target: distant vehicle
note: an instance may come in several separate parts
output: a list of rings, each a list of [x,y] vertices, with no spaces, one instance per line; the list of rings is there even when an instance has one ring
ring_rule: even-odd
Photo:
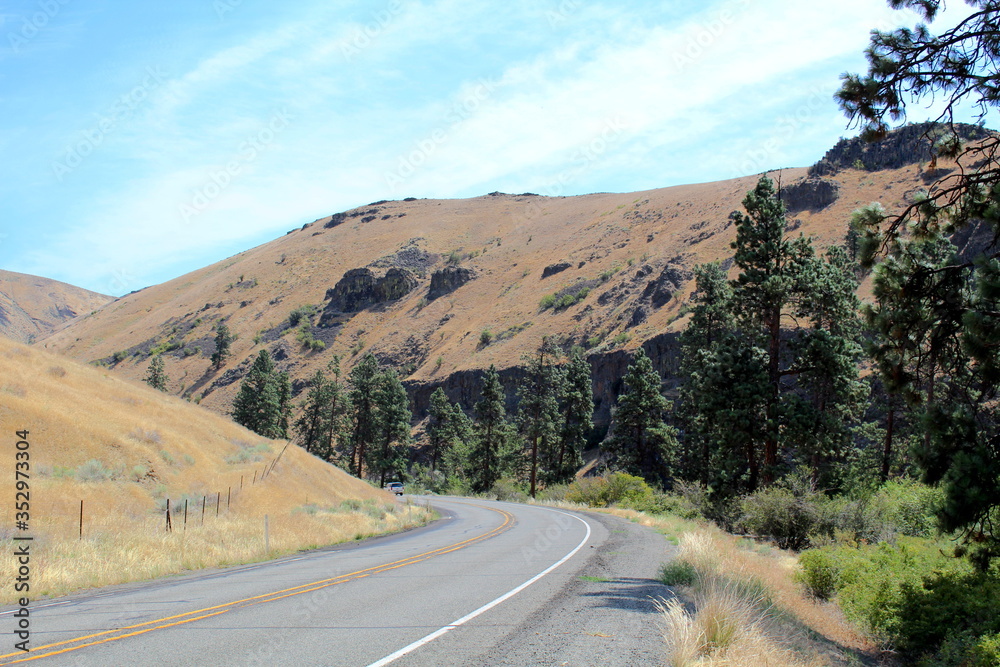
[[[388,491],[400,496],[404,494],[404,487],[403,483],[399,482],[393,482],[386,484],[384,488]]]

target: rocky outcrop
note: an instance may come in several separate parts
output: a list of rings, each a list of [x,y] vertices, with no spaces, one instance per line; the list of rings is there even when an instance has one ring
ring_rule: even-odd
[[[572,265],[567,262],[561,262],[546,266],[543,270],[541,278],[543,279],[569,269]]]
[[[431,276],[429,290],[427,296],[428,300],[433,300],[439,297],[452,292],[475,278],[475,272],[471,269],[463,267],[449,266],[433,272]]]
[[[668,303],[675,293],[680,289],[682,285],[693,277],[692,272],[682,266],[667,264],[656,278],[648,282],[642,294],[643,299],[648,297],[653,308],[659,308]]]
[[[347,271],[334,287],[326,292],[326,298],[329,302],[321,319],[330,319],[331,314],[356,312],[377,304],[398,300],[417,287],[417,280],[409,270],[393,267],[381,275],[369,268],[358,268]]]
[[[935,152],[931,144],[934,139],[949,130],[948,126],[940,123],[926,122],[901,127],[890,132],[881,140],[869,143],[860,137],[842,139],[818,162],[809,168],[809,176],[833,175],[846,168],[858,168],[871,172],[887,169],[896,169],[912,164],[930,161]],[[973,141],[987,137],[991,132],[974,124],[955,123],[953,129],[961,141]]]
[[[809,178],[782,188],[780,198],[784,202],[789,215],[793,215],[807,210],[812,211],[817,211],[826,207],[835,202],[839,196],[839,185],[835,182],[820,178]]]

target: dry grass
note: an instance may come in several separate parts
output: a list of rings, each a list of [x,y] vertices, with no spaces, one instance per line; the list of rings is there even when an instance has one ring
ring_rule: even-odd
[[[266,440],[217,415],[179,399],[111,377],[104,372],[0,338],[0,421],[4,426],[0,476],[8,485],[0,494],[13,500],[15,430],[30,431],[30,530],[18,534],[32,536],[31,597],[63,594],[83,588],[141,580],[191,569],[241,563],[426,523],[431,513],[423,507],[400,506],[392,497],[291,445],[265,480],[258,480],[266,465],[277,457],[286,443]],[[10,554],[16,531],[8,525],[0,528],[0,548]],[[13,581],[15,560],[0,558],[0,580]],[[165,500],[171,499],[174,532],[165,532]],[[264,550],[264,515],[269,517],[270,555]],[[12,586],[0,591],[0,605],[15,599]],[[83,538],[79,539],[80,500],[84,502]],[[189,499],[187,526],[183,522],[183,498]],[[201,502],[206,504],[203,525]]]
[[[807,595],[793,577],[798,566],[795,554],[727,534],[715,527],[670,516],[655,516],[629,510],[612,509],[606,511],[657,529],[680,544],[678,560],[689,563],[696,573],[692,586],[679,589],[688,606],[677,599],[663,601],[664,636],[668,646],[668,664],[674,667],[701,665],[805,667],[843,662],[835,656],[847,650],[874,652],[875,647],[845,620],[835,605],[819,602]]]

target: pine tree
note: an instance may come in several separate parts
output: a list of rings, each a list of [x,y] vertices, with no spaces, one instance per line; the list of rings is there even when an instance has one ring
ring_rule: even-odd
[[[376,386],[377,428],[377,447],[371,448],[370,469],[380,476],[379,486],[386,486],[388,473],[398,473],[405,465],[405,446],[409,444],[411,413],[409,406],[409,399],[396,372],[392,368],[379,373]]]
[[[494,483],[513,468],[514,460],[518,456],[516,436],[506,417],[505,396],[496,367],[492,365],[485,371],[481,400],[475,405],[475,416],[472,441],[469,448],[469,457],[466,466],[469,476],[470,487],[473,493],[482,493],[493,487]]]
[[[593,416],[594,406],[591,368],[590,364],[579,350],[571,355],[565,376],[565,381],[560,410],[563,416],[559,441],[558,455],[551,468],[551,481],[557,483],[570,481],[583,464],[582,453],[587,443],[593,428]]]
[[[225,322],[220,321],[216,328],[215,347],[216,348],[210,358],[211,362],[216,369],[219,369],[231,355],[231,344],[235,339]]]
[[[166,392],[169,379],[166,374],[164,362],[161,355],[158,354],[153,356],[150,362],[144,382],[155,389]]]
[[[618,399],[617,406],[613,413],[613,435],[607,447],[614,457],[614,464],[625,472],[641,476],[648,482],[657,486],[663,486],[668,477],[676,445],[675,430],[664,422],[664,416],[669,406],[668,402],[661,392],[661,379],[641,347],[629,367],[624,380],[625,389]]]
[[[836,462],[842,459],[850,439],[850,423],[861,404],[864,389],[858,380],[857,364],[861,353],[854,277],[844,249],[829,249],[826,259],[816,258],[808,238],[786,239],[785,209],[769,178],[763,177],[742,202],[747,213],[732,213],[737,229],[735,262],[740,272],[727,286],[721,267],[699,267],[696,305],[687,331],[682,336],[681,422],[685,427],[684,459],[696,469],[701,481],[724,493],[755,490],[760,483],[772,484],[786,462],[812,466],[814,478],[837,473]]]
[[[860,257],[863,265],[886,264],[884,279],[897,285],[880,306],[878,328],[904,335],[908,339],[899,345],[886,340],[878,362],[883,379],[894,386],[923,417],[924,440],[916,453],[926,481],[942,483],[947,501],[939,514],[944,530],[963,530],[973,547],[973,562],[982,568],[1000,554],[1000,456],[1000,408],[996,405],[1000,362],[1000,320],[997,246],[1000,234],[1000,137],[985,131],[965,146],[953,121],[955,108],[970,102],[985,115],[1000,106],[997,38],[1000,18],[995,1],[968,0],[973,13],[936,36],[924,24],[913,30],[873,31],[867,55],[870,67],[866,75],[847,74],[837,96],[845,113],[862,126],[864,136],[873,140],[887,135],[890,123],[905,119],[907,103],[936,102],[945,132],[936,127],[925,135],[935,156],[955,158],[959,165],[895,215],[868,208],[861,217]],[[990,241],[973,253],[951,253],[942,261],[912,261],[900,250],[929,241],[934,245],[948,243],[941,232],[957,230],[976,224]],[[941,0],[891,0],[892,7],[915,9],[931,22],[944,4]]]
[[[442,387],[438,387],[431,395],[428,416],[428,423],[426,431],[431,457],[431,470],[435,471],[443,461],[451,460],[451,449],[458,443],[467,439],[466,427],[468,421],[460,407],[449,400]]]
[[[350,373],[350,383],[349,402],[351,406],[351,422],[352,428],[349,465],[348,470],[357,477],[361,477],[368,460],[370,447],[374,445],[378,436],[377,398],[380,370],[374,355],[368,352]]]
[[[675,416],[683,428],[683,438],[680,449],[679,474],[686,479],[699,481],[707,487],[711,482],[713,474],[719,470],[719,465],[711,462],[717,439],[711,414],[706,407],[716,396],[719,389],[710,382],[722,343],[731,335],[734,328],[732,289],[721,265],[717,262],[695,266],[696,289],[692,297],[694,304],[688,326],[680,337],[681,353],[680,376],[683,380],[679,390],[679,403]]]
[[[302,446],[306,451],[315,455],[326,461],[333,461],[333,451],[325,437],[327,431],[328,405],[330,401],[331,385],[322,370],[318,369],[309,381],[309,388],[306,397],[301,406],[301,413],[293,426]]]
[[[560,416],[559,405],[563,392],[564,374],[560,368],[554,365],[557,350],[548,340],[544,340],[535,354],[524,358],[526,362],[525,376],[518,386],[518,420],[522,436],[529,446],[529,480],[531,497],[535,497],[539,474],[543,483],[550,483],[560,477],[558,466]]]
[[[231,414],[236,422],[265,437],[272,438],[287,437],[287,396],[284,401],[281,374],[277,373],[269,353],[265,349],[260,351],[234,400]],[[288,383],[286,374],[284,382]]]

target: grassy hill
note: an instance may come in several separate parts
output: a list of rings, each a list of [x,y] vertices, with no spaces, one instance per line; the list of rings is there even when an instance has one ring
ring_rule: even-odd
[[[33,536],[32,596],[59,594],[79,588],[148,578],[189,569],[264,559],[263,516],[269,515],[271,555],[347,540],[419,523],[427,519],[423,510],[398,506],[388,495],[291,445],[262,481],[262,472],[277,458],[287,443],[263,439],[213,412],[95,368],[0,338],[0,419],[5,455],[0,460],[0,470],[13,500],[16,432],[28,430],[30,514],[27,532],[9,526],[0,530],[0,542],[10,554],[15,534]],[[15,559],[0,560],[0,577],[13,582]],[[165,507],[171,500],[173,532],[165,531]],[[0,596],[0,604],[14,599],[13,587],[7,587]],[[83,534],[80,539],[80,502],[84,504]],[[185,499],[189,505],[187,526],[182,515]]]
[[[110,302],[114,298],[60,282],[40,277],[0,270],[0,335],[22,342],[31,342],[46,335],[76,317],[90,312]]]
[[[420,414],[433,387],[443,385],[451,397],[471,406],[477,395],[479,371],[491,364],[510,370],[547,335],[587,349],[594,371],[598,423],[604,423],[629,354],[643,344],[659,369],[668,372],[677,351],[670,334],[683,329],[695,264],[731,259],[735,229],[728,219],[758,176],[631,193],[555,197],[495,193],[466,200],[408,200],[375,203],[298,226],[280,238],[210,266],[119,299],[43,340],[40,345],[83,361],[102,363],[124,377],[142,378],[152,353],[164,352],[171,391],[220,412],[227,411],[253,356],[264,346],[293,378],[293,389],[300,392],[306,379],[339,354],[348,370],[366,349],[401,371]],[[852,210],[874,201],[897,210],[932,180],[914,148],[910,161],[898,157],[907,148],[897,141],[888,157],[848,141],[830,154],[819,177],[802,168],[771,173],[780,183],[794,231],[813,237],[817,249],[843,242]],[[223,320],[238,337],[232,358],[218,371],[210,367],[214,327]],[[834,158],[851,154],[868,161],[855,167],[842,165]],[[935,174],[945,173],[949,166],[941,162]]]

